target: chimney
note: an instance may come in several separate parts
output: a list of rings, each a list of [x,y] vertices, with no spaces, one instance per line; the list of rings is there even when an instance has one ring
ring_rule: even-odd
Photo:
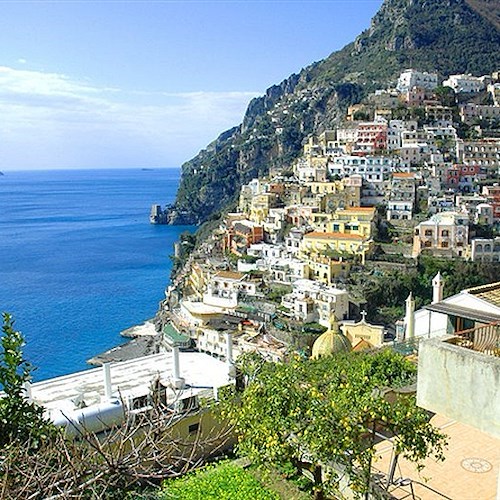
[[[172,347],[173,357],[173,377],[176,379],[180,378],[180,369],[179,354],[179,350],[178,346],[174,344],[173,349]]]
[[[235,376],[236,371],[233,362],[233,340],[232,333],[227,332],[226,335],[226,360],[228,367],[228,374],[230,378],[234,378]]]
[[[406,324],[405,333],[405,340],[410,340],[414,338],[415,322],[414,314],[415,306],[415,302],[412,296],[411,291],[406,301],[406,305],[405,326]]]
[[[440,272],[438,272],[432,281],[433,295],[432,304],[434,304],[443,300],[443,283],[442,278],[440,274]]]
[[[112,387],[111,378],[110,363],[103,363],[104,388],[104,395],[107,400],[111,399],[112,397]]]
[[[232,364],[233,362],[233,351],[232,334],[230,333],[226,333],[226,360],[228,364]]]
[[[172,384],[175,389],[183,389],[185,380],[180,376],[179,347],[175,342],[172,348],[173,364]]]
[[[31,402],[32,401],[33,401],[32,397],[31,384],[28,380],[24,384],[24,389],[26,397],[27,400]]]

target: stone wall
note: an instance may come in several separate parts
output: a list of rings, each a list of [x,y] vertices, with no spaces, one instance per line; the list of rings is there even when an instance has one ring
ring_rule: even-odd
[[[417,397],[417,404],[426,409],[443,415],[474,427],[495,437],[500,438],[500,358],[480,353],[445,341],[454,338],[450,336],[436,339],[421,340],[419,349]]]

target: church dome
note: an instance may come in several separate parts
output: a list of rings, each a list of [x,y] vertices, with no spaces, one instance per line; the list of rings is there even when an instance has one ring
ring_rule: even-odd
[[[333,320],[330,329],[325,332],[314,342],[312,350],[312,358],[315,359],[332,355],[351,351],[352,346],[348,338],[340,332],[337,321]]]

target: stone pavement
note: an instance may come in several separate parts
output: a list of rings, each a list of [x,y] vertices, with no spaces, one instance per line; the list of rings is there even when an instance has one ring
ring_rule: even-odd
[[[431,420],[432,424],[440,428],[448,437],[448,446],[445,451],[446,461],[437,463],[434,459],[427,459],[423,470],[420,473],[412,463],[404,459],[399,459],[394,479],[411,479],[398,486],[393,484],[389,489],[394,498],[401,499],[405,498],[409,499],[436,500],[446,498],[456,500],[491,500],[500,499],[500,494],[497,490],[499,484],[500,440],[486,434],[470,426],[452,420],[440,415],[435,415]],[[377,459],[374,463],[374,472],[388,475],[393,450],[393,446],[389,439],[377,444]]]

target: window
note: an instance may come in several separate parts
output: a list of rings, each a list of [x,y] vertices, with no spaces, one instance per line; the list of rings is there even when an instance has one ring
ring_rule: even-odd
[[[449,231],[447,230],[442,230],[441,235],[441,236],[446,237],[450,236],[449,235]]]
[[[426,235],[424,236],[432,236],[433,232],[431,229],[426,229],[424,234]]]

